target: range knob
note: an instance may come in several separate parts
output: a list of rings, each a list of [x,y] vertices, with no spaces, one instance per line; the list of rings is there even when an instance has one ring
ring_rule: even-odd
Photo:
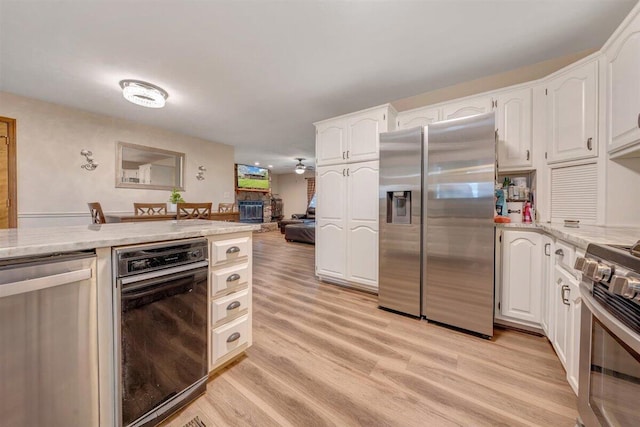
[[[577,257],[575,262],[574,265],[574,269],[579,270],[577,271],[582,271],[586,261],[586,258],[582,257]]]
[[[584,259],[584,262],[582,266],[582,271],[587,277],[592,278],[597,268],[598,262],[594,260],[590,259]]]
[[[638,294],[640,294],[640,279],[628,276],[623,279],[625,279],[624,283],[622,287],[622,295],[627,298],[632,299]]]
[[[623,295],[623,288],[625,287],[627,280],[627,278],[623,276],[615,275],[611,278],[611,282],[609,286],[609,292],[610,292],[617,295]]]
[[[594,260],[585,259],[583,264],[582,271],[585,275],[595,281],[600,282],[604,282],[608,281],[611,276],[612,270],[610,266],[600,263]]]

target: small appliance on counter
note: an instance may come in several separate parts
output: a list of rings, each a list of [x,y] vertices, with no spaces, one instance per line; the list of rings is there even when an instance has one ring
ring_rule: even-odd
[[[511,223],[523,223],[523,202],[507,202],[507,215],[511,221]]]

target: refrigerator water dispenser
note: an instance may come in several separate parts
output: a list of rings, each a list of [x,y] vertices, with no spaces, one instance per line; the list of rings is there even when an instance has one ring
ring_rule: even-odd
[[[387,193],[387,223],[394,224],[411,224],[411,191],[391,191]]]

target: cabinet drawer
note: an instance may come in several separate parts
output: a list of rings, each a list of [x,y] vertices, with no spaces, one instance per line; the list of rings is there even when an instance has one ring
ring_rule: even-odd
[[[249,263],[244,263],[242,264],[234,265],[226,268],[216,269],[211,272],[211,295],[212,297],[223,292],[245,285],[248,281],[249,275]]]
[[[233,321],[218,328],[212,330],[212,338],[211,342],[212,348],[211,356],[214,363],[235,349],[248,342],[249,319],[247,314]]]
[[[574,266],[575,258],[575,251],[574,247],[566,243],[561,241],[557,241],[555,245],[555,254],[556,264],[561,266],[571,273],[571,274],[575,274]]]
[[[213,326],[222,322],[227,319],[234,318],[246,313],[248,309],[249,297],[249,291],[247,288],[212,301],[211,306],[211,322]]]
[[[211,265],[215,265],[237,260],[248,256],[250,251],[250,237],[242,237],[242,238],[214,241],[211,244]]]

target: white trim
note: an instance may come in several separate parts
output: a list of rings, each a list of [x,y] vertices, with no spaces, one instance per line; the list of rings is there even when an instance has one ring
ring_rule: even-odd
[[[330,122],[339,119],[344,119],[356,115],[367,112],[385,108],[389,109],[390,114],[398,115],[396,110],[391,103],[386,103],[381,105],[380,105],[353,112],[321,120],[313,123],[314,126],[317,126],[326,122]],[[387,121],[389,118],[387,116]]]
[[[600,49],[601,52],[608,50],[611,46],[616,40],[626,29],[630,24],[640,13],[640,2],[638,2],[619,25],[616,29],[603,45]]]

